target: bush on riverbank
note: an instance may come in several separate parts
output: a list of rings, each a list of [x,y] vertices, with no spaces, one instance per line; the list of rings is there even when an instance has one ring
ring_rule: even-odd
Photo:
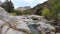
[[[46,6],[42,11],[42,16],[46,16],[44,17],[49,20],[51,19],[51,14],[48,8]]]

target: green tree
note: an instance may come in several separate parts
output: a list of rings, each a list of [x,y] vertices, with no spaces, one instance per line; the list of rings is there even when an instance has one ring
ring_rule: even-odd
[[[50,3],[52,8],[51,9],[52,12],[51,12],[53,16],[51,17],[53,17],[55,21],[55,25],[59,24],[58,23],[58,15],[60,12],[60,0],[49,0]]]
[[[20,12],[22,11],[14,10],[14,12],[9,13],[14,16],[18,15],[22,15],[24,13]]]
[[[42,16],[46,16],[44,17],[49,20],[51,19],[51,14],[48,8],[46,6],[42,11]]]
[[[9,1],[7,0],[1,5],[7,12],[12,13],[10,12],[14,11],[14,7],[12,2],[10,1],[12,0]]]
[[[17,10],[14,10],[14,13],[16,13],[16,15],[22,15],[22,12]]]
[[[33,8],[33,9],[37,10],[35,11],[35,15],[41,15],[42,11],[43,7],[42,9],[42,4],[39,4]]]

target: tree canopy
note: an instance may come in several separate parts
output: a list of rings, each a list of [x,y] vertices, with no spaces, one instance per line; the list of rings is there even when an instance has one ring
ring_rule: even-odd
[[[14,11],[14,7],[12,2],[7,0],[1,5],[7,12],[9,12],[10,13]]]

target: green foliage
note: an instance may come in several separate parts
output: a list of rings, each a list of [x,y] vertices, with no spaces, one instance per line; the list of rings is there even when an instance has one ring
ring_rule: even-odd
[[[30,15],[34,13],[34,11],[29,9],[22,12],[24,15]]]
[[[35,15],[41,15],[42,10],[43,8],[42,9],[42,4],[39,4],[32,9],[35,9],[36,10]]]
[[[16,16],[17,14],[13,12],[9,14],[12,14],[10,15]]]
[[[41,10],[39,9],[37,9],[35,13],[35,15],[41,15]]]
[[[42,16],[46,16],[44,17],[49,20],[51,19],[51,14],[48,8],[46,6],[42,11]]]
[[[51,10],[54,15],[55,13],[56,17],[59,12],[60,14],[60,0],[50,0],[50,1],[52,8],[51,9],[53,10]]]
[[[51,12],[53,16],[54,21],[55,19],[55,24],[59,23],[58,22],[58,15],[60,12],[60,0],[49,0],[50,3],[52,8],[51,9],[52,12]]]
[[[22,15],[25,15],[30,14],[28,13],[30,12],[26,11],[21,12],[24,14]]]
[[[9,13],[14,16],[18,15],[22,15],[22,12],[17,10],[14,10],[14,12]]]
[[[14,10],[14,13],[16,13],[16,15],[22,15],[22,12],[17,10]]]
[[[31,34],[34,34],[32,31]]]
[[[14,11],[14,7],[12,2],[7,0],[8,1],[6,1],[1,5],[7,12],[12,13],[10,12]]]

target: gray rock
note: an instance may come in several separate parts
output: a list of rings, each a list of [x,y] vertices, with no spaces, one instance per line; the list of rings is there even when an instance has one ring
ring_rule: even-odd
[[[0,21],[0,26],[1,28],[4,23],[1,19]]]
[[[45,17],[42,16],[34,15],[29,15],[28,18],[35,20],[40,20]]]
[[[55,31],[55,27],[47,23],[43,22],[39,22],[35,24],[37,25],[41,25],[36,28],[39,30],[45,32],[45,33],[50,32],[53,30]]]
[[[60,34],[60,33],[56,33],[56,34]]]
[[[21,21],[20,20],[19,25],[18,23],[16,28],[19,29],[23,30],[29,33],[30,33],[30,29],[29,29],[27,24],[25,23],[27,22]]]
[[[21,27],[16,29],[16,30],[12,28],[11,28],[8,26],[4,26],[2,29],[2,34],[25,34],[26,32],[26,34],[31,33],[29,31],[31,30],[28,31],[26,28],[25,30],[26,26],[25,28],[23,27],[24,28]],[[21,28],[22,28],[22,29],[21,30]]]
[[[4,21],[4,23],[7,23],[8,25],[7,25],[10,28],[8,31],[4,33],[4,34],[6,33],[6,34],[9,34],[10,33],[10,34],[12,33],[15,34],[15,33],[18,34],[19,33],[19,34],[24,34],[23,30],[24,31],[28,33],[30,33],[30,30],[25,22],[21,21],[4,10],[3,8],[0,7],[0,19]],[[5,32],[8,28],[3,26],[3,30],[6,28]],[[21,30],[21,32],[20,31],[19,32],[15,30]],[[2,32],[3,33],[3,32]],[[20,33],[19,32],[20,32]]]

